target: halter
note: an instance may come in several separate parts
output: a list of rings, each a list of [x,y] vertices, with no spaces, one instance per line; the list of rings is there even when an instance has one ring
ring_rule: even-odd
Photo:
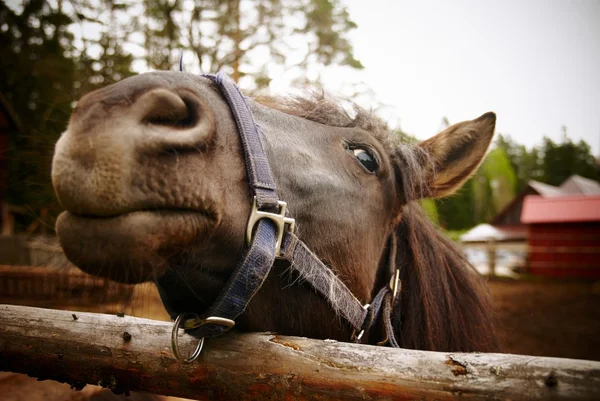
[[[192,313],[181,313],[176,317],[172,333],[172,347],[175,357],[184,362],[193,362],[200,354],[205,338],[214,338],[234,327],[235,321],[245,310],[251,300],[267,278],[276,258],[288,260],[292,268],[320,294],[326,299],[334,311],[353,327],[352,341],[360,342],[366,332],[382,317],[386,338],[377,344],[398,347],[391,321],[391,312],[400,290],[400,273],[395,264],[396,236],[390,236],[389,266],[391,279],[389,285],[383,287],[369,304],[363,305],[346,286],[294,233],[295,221],[287,211],[287,204],[278,198],[274,179],[260,140],[260,129],[255,122],[246,99],[235,84],[226,74],[221,72],[216,75],[204,74],[217,85],[227,102],[235,121],[241,139],[252,200],[252,208],[246,231],[247,246],[233,273],[213,304],[202,316]],[[200,340],[191,357],[184,358],[178,350],[178,332],[182,327]],[[164,304],[174,318],[177,313],[169,307],[168,297],[157,282]]]

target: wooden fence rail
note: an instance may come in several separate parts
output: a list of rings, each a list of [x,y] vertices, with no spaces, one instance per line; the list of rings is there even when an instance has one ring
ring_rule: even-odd
[[[200,358],[192,364],[183,364],[174,359],[170,350],[171,323],[131,317],[52,310],[6,305],[0,305],[0,371],[13,371],[44,379],[58,380],[79,388],[88,383],[109,387],[116,392],[139,391],[198,399],[241,400],[362,400],[369,399],[404,400],[484,400],[600,400],[600,362],[503,354],[469,354],[413,351],[283,336],[266,333],[238,334],[234,333],[206,342]],[[195,343],[189,336],[181,335],[182,347],[191,349]]]
[[[0,265],[0,299],[5,300],[17,299],[53,301],[55,303],[62,303],[66,300],[72,300],[76,299],[78,303],[83,305],[96,304],[106,304],[114,302],[128,303],[133,295],[133,286],[121,284],[87,274],[74,267],[61,268]]]

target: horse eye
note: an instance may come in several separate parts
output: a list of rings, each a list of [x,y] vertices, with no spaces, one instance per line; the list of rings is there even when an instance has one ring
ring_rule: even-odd
[[[378,165],[375,159],[366,149],[356,148],[352,150],[355,156],[365,169],[371,173],[375,173],[378,167]]]

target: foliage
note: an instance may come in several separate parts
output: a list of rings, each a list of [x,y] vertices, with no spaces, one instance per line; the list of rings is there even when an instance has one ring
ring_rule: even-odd
[[[52,147],[70,114],[73,95],[73,83],[76,72],[75,60],[64,56],[73,51],[72,41],[74,36],[67,29],[73,20],[60,9],[48,6],[45,1],[35,0],[26,3],[18,15],[3,2],[0,2],[0,82],[0,93],[18,116],[23,126],[23,132],[14,132],[9,139],[8,165],[10,181],[7,193],[8,202],[18,204],[26,204],[34,207],[49,203],[53,198],[52,189],[49,183],[49,175]]]
[[[420,202],[423,209],[429,218],[434,224],[439,225],[439,216],[438,212],[437,207],[434,200],[432,199],[422,199]]]
[[[545,137],[541,148],[541,152],[543,156],[541,161],[542,181],[551,185],[559,185],[570,176],[574,173],[590,179],[598,180],[600,179],[595,159],[591,152],[590,146],[582,140],[575,144],[566,134],[566,128],[565,133],[562,143],[556,143],[549,138]]]
[[[245,87],[254,89],[267,87],[277,66],[288,70],[295,69],[297,80],[305,80],[307,70],[316,65],[322,66],[336,64],[356,69],[364,68],[354,56],[352,47],[346,33],[357,27],[339,0],[200,0],[191,1],[144,0],[144,14],[138,21],[138,30],[144,34],[145,61],[151,69],[168,69],[175,65],[180,49],[189,51],[196,56],[198,64],[202,70],[212,72],[224,69],[229,72],[236,81],[245,80]]]
[[[395,129],[394,133],[400,140],[402,142],[415,145],[419,143],[419,140],[415,137],[405,132],[400,129]]]
[[[478,220],[476,214],[474,206],[473,181],[473,177],[465,183],[465,185],[450,197],[434,200],[438,211],[440,225],[448,230],[459,230],[476,225]]]
[[[475,198],[476,221],[488,221],[512,201],[516,194],[516,175],[505,152],[502,148],[496,147],[490,151],[472,181]]]
[[[564,134],[562,142],[557,143],[546,137],[542,141],[541,145],[528,149],[523,145],[518,144],[510,137],[499,134],[496,141],[496,146],[503,149],[506,153],[511,165],[517,176],[516,191],[519,192],[525,188],[529,180],[537,180],[552,185],[559,185],[571,175],[576,174],[595,180],[600,179],[595,159],[588,144],[582,140],[575,144],[566,133],[564,126]]]
[[[73,28],[77,28],[80,32],[93,31],[97,33],[97,37],[89,38],[83,35],[81,37],[81,48],[75,49],[72,57],[76,62],[76,75],[73,83],[76,99],[91,91],[116,82],[134,74],[132,67],[134,56],[124,49],[124,44],[130,40],[130,30],[125,24],[131,6],[120,1],[110,0],[101,0],[92,3],[81,1],[71,3],[77,11]]]
[[[523,190],[526,186],[529,180],[541,180],[543,173],[541,166],[541,157],[539,149],[535,147],[529,150],[523,145],[517,143],[509,136],[498,134],[495,144],[497,148],[503,149],[509,160],[510,164],[516,175],[515,187],[514,189],[517,193]]]
[[[132,57],[123,52],[109,24],[99,31],[99,39],[85,42],[80,50],[75,45],[76,39],[72,28],[93,19],[91,13],[107,7],[112,10],[110,1],[105,1],[95,9],[87,6],[88,17],[75,10],[67,10],[60,1],[54,4],[39,0],[24,1],[19,9],[0,1],[0,93],[19,121],[19,131],[9,132],[8,167],[10,180],[6,193],[6,201],[12,204],[26,205],[32,216],[18,216],[17,229],[27,226],[35,219],[42,208],[57,208],[49,174],[54,144],[65,127],[72,109],[73,101],[87,91],[118,80],[133,73],[130,68]],[[84,49],[94,45],[98,52],[98,58],[92,58]]]
[[[460,237],[464,234],[470,230],[466,229],[463,229],[461,230],[446,230],[445,232],[448,237],[452,240],[456,242],[460,242]]]

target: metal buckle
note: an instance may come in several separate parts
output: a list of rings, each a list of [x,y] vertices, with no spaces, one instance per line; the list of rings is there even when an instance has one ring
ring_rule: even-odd
[[[259,220],[266,218],[274,222],[277,229],[277,239],[275,251],[275,256],[280,258],[281,246],[286,225],[289,227],[288,231],[293,232],[295,227],[295,219],[285,216],[287,203],[283,201],[278,201],[279,210],[278,213],[273,213],[259,210],[257,206],[256,196],[253,200],[251,213],[247,224],[246,237],[247,244],[250,245],[252,241],[252,236],[254,227]]]
[[[214,316],[208,317],[204,319],[199,318],[196,314],[195,318],[188,319],[184,322],[183,327],[186,330],[194,329],[202,326],[208,324],[213,324],[225,327],[229,330],[235,325],[235,321],[225,318]]]
[[[400,270],[396,269],[393,275],[390,280],[389,285],[389,287],[392,293],[392,306],[393,306],[395,302],[401,286],[400,275]]]
[[[180,361],[186,363],[190,363],[196,360],[199,356],[203,347],[204,341],[204,337],[200,338],[199,342],[191,356],[187,358],[184,358],[179,351],[178,338],[178,332],[183,321],[183,328],[186,330],[197,328],[207,324],[214,324],[226,327],[229,331],[235,324],[234,320],[213,316],[202,319],[196,314],[192,313],[181,313],[175,320],[171,335],[171,345],[174,356]],[[191,317],[188,319],[185,317]]]

